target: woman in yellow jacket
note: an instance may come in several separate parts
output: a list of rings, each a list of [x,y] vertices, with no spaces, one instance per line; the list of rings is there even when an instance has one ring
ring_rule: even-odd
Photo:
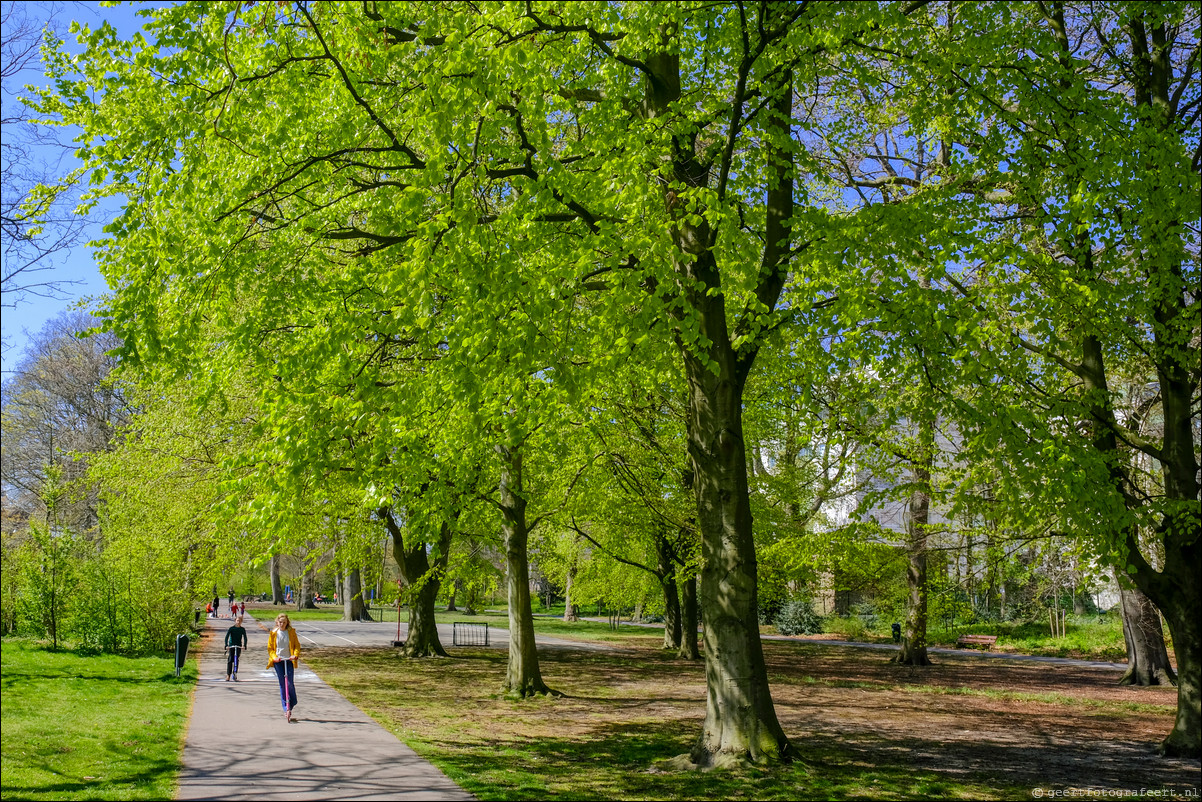
[[[287,614],[281,613],[276,618],[276,628],[270,631],[268,639],[269,667],[275,669],[280,686],[281,698],[286,721],[291,721],[292,712],[297,703],[297,698],[294,680],[294,669],[300,655],[299,639]]]

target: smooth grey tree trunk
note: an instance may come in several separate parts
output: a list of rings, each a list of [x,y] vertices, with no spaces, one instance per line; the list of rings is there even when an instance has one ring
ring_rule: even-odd
[[[927,579],[931,474],[934,438],[934,421],[925,416],[919,423],[918,443],[919,453],[911,464],[913,487],[907,508],[906,523],[908,546],[907,584],[909,601],[901,648],[893,660],[901,665],[920,666],[931,665],[927,650],[927,612],[928,608]],[[929,279],[924,284],[929,287]]]
[[[373,621],[363,597],[360,568],[355,567],[347,570],[342,583],[344,614],[343,620],[350,621]]]
[[[565,609],[563,617],[563,621],[568,622],[574,622],[579,620],[579,612],[573,598],[573,588],[578,567],[574,557],[565,573],[565,588],[564,592],[565,602]]]
[[[690,576],[679,584],[681,595],[681,637],[679,650],[677,655],[680,659],[691,660],[701,660],[698,636],[699,616],[697,600],[697,591],[698,577]]]
[[[1119,685],[1151,686],[1177,684],[1177,678],[1169,660],[1159,612],[1149,598],[1136,588],[1123,587],[1124,583],[1120,577],[1120,602],[1127,655],[1128,668],[1119,681]]]
[[[277,554],[272,554],[270,561],[270,577],[272,600],[273,605],[284,604],[286,603],[281,577],[281,572],[280,567],[281,557]]]
[[[1188,400],[1191,393],[1179,377],[1161,370],[1161,391],[1165,417],[1162,471],[1166,497],[1179,503],[1162,517],[1157,533],[1163,545],[1162,568],[1158,571],[1142,554],[1135,529],[1125,532],[1129,578],[1161,612],[1171,633],[1177,665],[1178,703],[1173,727],[1158,748],[1166,756],[1197,758],[1202,754],[1202,618],[1198,614],[1202,601],[1197,578],[1198,567],[1202,562],[1202,525],[1196,501],[1199,490],[1197,479],[1198,466],[1193,454],[1192,433],[1188,426]],[[1098,423],[1093,446],[1104,455],[1111,455],[1111,480],[1131,510],[1143,505],[1120,459],[1114,410],[1105,403],[1093,406],[1090,416]],[[1104,399],[1109,399],[1103,346],[1095,336],[1082,337],[1082,375],[1088,388]]]
[[[1196,432],[1197,352],[1187,345],[1188,333],[1195,330],[1197,314],[1182,256],[1189,249],[1178,230],[1183,231],[1175,208],[1150,204],[1137,232],[1145,241],[1135,243],[1133,269],[1145,271],[1147,294],[1142,300],[1153,312],[1148,323],[1155,346],[1145,349],[1155,370],[1159,396],[1161,442],[1151,449],[1140,448],[1158,461],[1165,503],[1154,531],[1162,552],[1159,570],[1142,554],[1138,534],[1131,528],[1108,533],[1124,555],[1127,577],[1159,608],[1170,631],[1177,660],[1178,700],[1174,726],[1158,748],[1164,756],[1202,758],[1202,616],[1197,615],[1202,601],[1197,579],[1202,557],[1202,519]],[[1174,72],[1167,21],[1143,12],[1132,15],[1116,33],[1128,40],[1132,57],[1127,64],[1137,116],[1163,137],[1145,136],[1135,141],[1150,152],[1133,154],[1138,161],[1156,159],[1155,149],[1178,136],[1177,103],[1170,85]],[[1088,411],[1081,417],[1092,425],[1092,447],[1104,457],[1113,489],[1130,511],[1142,513],[1147,504],[1142,490],[1130,475],[1128,460],[1116,433],[1124,427],[1116,415],[1107,379],[1106,347],[1095,332],[1080,337],[1081,362],[1074,368],[1086,391]],[[1094,244],[1087,220],[1074,222],[1068,253],[1083,275],[1095,275]],[[1062,7],[1052,5],[1051,28],[1059,43],[1061,64],[1071,65],[1076,47],[1068,33]],[[1085,141],[1072,139],[1064,147],[1082,173],[1097,161]],[[1159,171],[1137,176],[1154,198]]]
[[[554,692],[542,680],[534,634],[530,589],[528,555],[528,528],[522,476],[522,456],[519,447],[511,448],[499,446],[495,449],[501,458],[501,474],[499,486],[499,504],[501,512],[507,571],[506,580],[510,637],[509,654],[504,690],[509,695],[521,698]]]
[[[908,607],[901,648],[893,661],[903,665],[920,666],[930,665],[927,649],[927,558],[929,507],[929,494],[916,488],[911,494],[906,523],[909,555],[906,575],[908,594]],[[916,478],[923,474],[923,470],[915,470]]]
[[[1195,558],[1193,564],[1166,566],[1166,582],[1178,581],[1189,584],[1182,587],[1182,592],[1165,591],[1161,594],[1164,600],[1160,608],[1171,633],[1177,665],[1178,704],[1173,728],[1159,747],[1160,754],[1198,759],[1199,753],[1199,733],[1202,728],[1202,646],[1200,642],[1198,609],[1201,602],[1196,573],[1199,549],[1196,540],[1192,551]]]
[[[314,609],[318,609],[314,598],[315,592],[315,571],[312,565],[306,559],[306,564],[301,577],[301,584],[297,599],[297,610]]]
[[[681,638],[682,634],[680,602],[675,563],[670,542],[658,532],[656,538],[657,562],[657,575],[664,597],[664,638],[663,649],[679,651],[681,647]]]

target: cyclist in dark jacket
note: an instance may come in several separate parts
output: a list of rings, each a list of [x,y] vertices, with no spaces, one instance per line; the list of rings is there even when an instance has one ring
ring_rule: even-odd
[[[230,681],[231,677],[237,682],[237,653],[240,648],[245,648],[248,642],[247,634],[242,625],[243,619],[239,614],[232,626],[226,630],[225,645],[227,652],[227,672],[226,681]]]

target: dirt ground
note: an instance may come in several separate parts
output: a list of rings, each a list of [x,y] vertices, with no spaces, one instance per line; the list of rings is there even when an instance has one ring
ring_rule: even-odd
[[[1174,687],[1134,688],[1117,686],[1121,670],[1067,664],[993,659],[966,654],[933,654],[934,665],[923,668],[896,666],[880,650],[766,640],[764,649],[777,717],[805,763],[844,775],[858,767],[890,774],[935,774],[1024,796],[1115,798],[1138,796],[1197,798],[1202,771],[1198,760],[1158,758],[1154,749],[1172,727],[1176,702]],[[596,652],[564,647],[539,648],[543,677],[564,696],[533,706],[534,716],[497,697],[504,673],[505,653],[500,650],[452,650],[452,660],[399,661],[385,650],[325,649],[311,653],[315,669],[359,705],[395,720],[422,738],[500,750],[507,745],[553,739],[558,743],[589,743],[590,754],[607,754],[604,737],[636,733],[647,742],[672,742],[684,752],[691,734],[700,731],[706,697],[704,665],[672,659],[647,638],[647,645]]]
[[[1197,798],[1200,778],[1199,761],[1158,758],[1153,750],[1172,726],[1177,694],[1174,687],[1133,688],[1117,686],[1120,670],[939,654],[932,657],[935,664],[924,668],[895,666],[878,653],[848,648],[814,647],[801,650],[768,650],[769,672],[789,675],[799,671],[813,681],[773,683],[773,695],[782,725],[804,752],[806,743],[831,738],[862,755],[866,763],[899,762],[942,773],[994,775],[1036,789],[1106,789],[1113,792],[1166,789]]]

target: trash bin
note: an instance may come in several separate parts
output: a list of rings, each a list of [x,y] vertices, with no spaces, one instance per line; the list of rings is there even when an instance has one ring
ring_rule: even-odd
[[[199,624],[200,621],[201,611],[198,609],[194,611],[194,623]]]
[[[186,659],[189,642],[189,637],[185,634],[181,634],[176,636],[175,645],[175,677],[179,677],[183,666]]]

